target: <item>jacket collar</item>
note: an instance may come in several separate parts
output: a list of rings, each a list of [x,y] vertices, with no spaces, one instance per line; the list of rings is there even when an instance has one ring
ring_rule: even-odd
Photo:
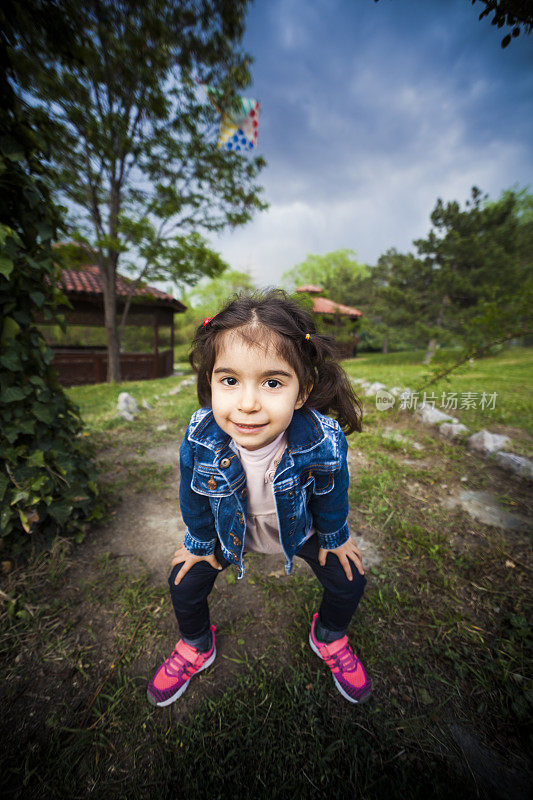
[[[291,454],[308,452],[322,442],[326,436],[318,415],[311,409],[305,408],[295,410],[290,424],[287,430],[288,444],[288,449]],[[204,409],[206,413],[189,433],[189,440],[218,453],[229,445],[231,437],[220,428],[215,420],[211,409]]]

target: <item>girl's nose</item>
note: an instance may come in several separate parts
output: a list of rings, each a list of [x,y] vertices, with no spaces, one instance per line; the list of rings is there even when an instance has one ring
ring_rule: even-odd
[[[239,410],[248,413],[258,410],[260,405],[257,393],[253,387],[247,387],[243,386],[239,399]]]

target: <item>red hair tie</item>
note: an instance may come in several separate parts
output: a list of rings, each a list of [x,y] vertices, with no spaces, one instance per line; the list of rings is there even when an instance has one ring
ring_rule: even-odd
[[[205,318],[202,324],[203,328],[204,327],[211,321],[213,317],[208,317],[206,318]]]

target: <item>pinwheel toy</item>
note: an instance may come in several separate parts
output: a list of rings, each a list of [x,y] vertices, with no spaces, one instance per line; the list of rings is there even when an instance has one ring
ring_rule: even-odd
[[[241,152],[250,150],[257,144],[259,113],[259,102],[253,99],[236,96],[227,101],[219,90],[207,86],[206,90],[209,100],[221,115],[219,136],[217,146],[228,151]]]

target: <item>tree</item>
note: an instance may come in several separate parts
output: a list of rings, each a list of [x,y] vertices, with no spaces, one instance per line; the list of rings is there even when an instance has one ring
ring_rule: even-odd
[[[0,124],[0,448],[2,455],[0,470],[0,535],[4,553],[19,554],[38,538],[47,542],[58,533],[83,536],[86,521],[102,515],[97,503],[96,473],[88,443],[80,436],[83,426],[78,409],[63,392],[51,364],[53,356],[32,319],[32,312],[39,310],[49,319],[58,318],[57,309],[60,292],[53,286],[57,271],[52,259],[51,242],[61,224],[61,214],[51,201],[43,176],[46,142],[36,125],[34,110],[20,101],[12,89],[12,45],[23,38],[30,44],[37,37],[46,37],[50,49],[61,53],[65,60],[74,56],[69,49],[70,29],[57,8],[44,16],[41,3],[29,0],[25,4],[6,2],[0,10],[0,98],[2,109]]]
[[[493,13],[491,24],[497,26],[499,30],[505,25],[512,27],[512,31],[504,36],[501,42],[501,47],[504,48],[508,46],[512,38],[518,37],[521,31],[529,34],[533,28],[533,8],[530,0],[477,0],[485,5],[485,7],[479,15],[479,20]],[[472,0],[472,6],[477,1]]]
[[[220,310],[232,294],[240,291],[253,289],[253,284],[249,274],[234,270],[228,270],[219,276],[196,286],[192,292],[182,294],[181,300],[187,306],[187,310],[182,316],[180,327],[177,337],[178,343],[191,343],[195,330],[204,318],[214,315]]]
[[[532,197],[525,192],[505,191],[498,201],[490,201],[474,186],[463,210],[456,201],[445,204],[439,199],[431,215],[433,227],[426,239],[414,241],[425,267],[431,271],[431,290],[435,312],[435,338],[429,343],[428,356],[432,353],[437,339],[446,331],[462,336],[469,347],[477,350],[490,348],[491,343],[523,335],[531,329],[531,304],[533,296],[532,255],[533,236]]]
[[[311,284],[319,285],[323,289],[324,295],[335,302],[351,305],[359,284],[370,273],[367,266],[358,262],[352,249],[341,249],[321,255],[308,255],[305,261],[284,273],[282,280],[290,289],[297,288],[302,285]]]
[[[115,295],[115,276],[124,254],[129,253],[128,269],[135,265],[144,280],[154,276],[193,281],[203,274],[214,275],[224,266],[199,235],[199,231],[213,232],[248,222],[254,211],[266,208],[254,179],[265,164],[262,158],[247,158],[215,148],[215,113],[197,82],[218,85],[227,96],[249,84],[250,56],[239,50],[248,0],[90,0],[67,8],[73,24],[76,61],[68,63],[49,49],[44,39],[29,53],[21,40],[15,46],[17,90],[28,95],[53,133],[51,181],[57,197],[68,205],[69,220],[79,237],[96,251],[102,277],[108,350],[108,381],[120,380],[119,343]],[[208,257],[198,258],[198,250]]]
[[[426,341],[431,328],[429,324],[434,317],[433,306],[432,276],[430,268],[411,253],[403,254],[390,247],[379,259],[362,288],[366,295],[365,302],[358,306],[364,313],[361,331],[371,346],[380,346],[385,354],[391,345],[396,349],[416,346],[422,341]]]

